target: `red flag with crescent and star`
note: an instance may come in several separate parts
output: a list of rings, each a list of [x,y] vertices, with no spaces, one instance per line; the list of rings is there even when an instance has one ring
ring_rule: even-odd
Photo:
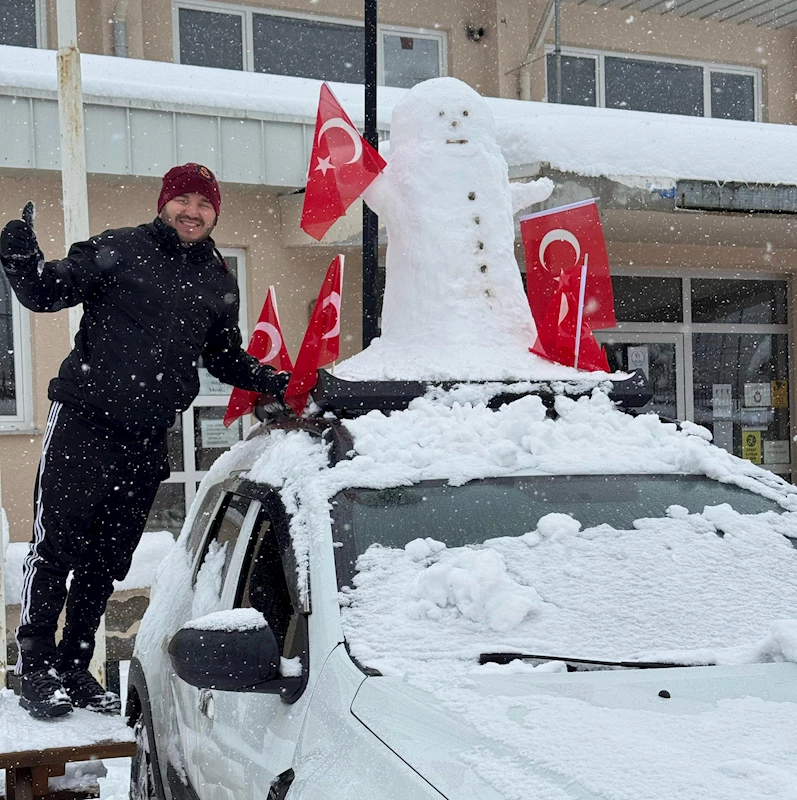
[[[261,364],[272,366],[279,371],[292,371],[293,365],[285,345],[279,322],[274,285],[270,286],[258,321],[255,327],[247,349],[248,353],[258,358]],[[223,421],[224,426],[228,427],[240,417],[253,411],[261,393],[244,390],[236,387],[232,392]]]
[[[338,102],[328,85],[324,82],[321,87],[313,145],[302,212],[301,228],[312,237],[320,241],[336,220],[345,215],[346,211],[386,166],[386,162],[372,146],[362,137]]]
[[[552,361],[586,371],[611,371],[606,355],[583,316],[583,302],[581,298],[581,286],[584,274],[579,267],[573,267],[561,273],[553,298],[543,319],[537,323],[537,339],[530,349],[534,353]]]
[[[298,416],[304,411],[310,393],[317,381],[317,372],[319,368],[334,361],[339,357],[340,347],[340,318],[344,255],[338,255],[330,264],[313,310],[285,395],[285,401]]]
[[[613,292],[605,241],[596,202],[592,199],[528,215],[519,220],[526,258],[527,295],[538,332],[538,338],[531,350],[555,361],[587,370],[609,369],[606,358],[591,331],[616,326]]]

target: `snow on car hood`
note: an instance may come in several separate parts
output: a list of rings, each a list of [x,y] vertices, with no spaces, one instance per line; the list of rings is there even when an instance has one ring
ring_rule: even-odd
[[[365,680],[352,705],[354,716],[448,798],[524,800],[531,797],[547,800],[661,800],[665,798],[711,798],[715,800],[793,800],[797,783],[797,664],[784,663],[728,667],[706,667],[578,673],[534,673],[479,675],[457,681],[440,677],[424,681],[378,677]]]

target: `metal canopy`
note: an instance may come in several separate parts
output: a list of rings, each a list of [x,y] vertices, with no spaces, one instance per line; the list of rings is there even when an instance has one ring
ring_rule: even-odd
[[[579,5],[588,4],[640,12],[651,12],[679,17],[690,16],[702,20],[711,20],[778,29],[797,25],[797,0],[577,0]]]

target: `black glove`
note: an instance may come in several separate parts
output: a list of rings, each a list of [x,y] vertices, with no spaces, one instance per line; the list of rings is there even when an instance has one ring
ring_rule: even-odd
[[[11,271],[28,268],[31,264],[38,263],[41,254],[33,228],[23,220],[11,220],[0,233],[0,257],[5,267]]]
[[[258,388],[261,394],[272,396],[276,398],[280,404],[284,404],[284,397],[291,375],[288,371],[283,371],[277,372],[269,367],[263,367],[261,373],[258,377],[259,386]]]

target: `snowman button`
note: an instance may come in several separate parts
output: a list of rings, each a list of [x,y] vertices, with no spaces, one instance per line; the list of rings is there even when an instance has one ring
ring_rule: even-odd
[[[476,198],[476,193],[474,192],[469,192],[468,197],[469,200],[475,200]]]
[[[475,224],[480,224],[480,218],[479,216],[475,216],[474,219]]]
[[[483,250],[484,248],[484,243],[480,241],[478,243],[478,248],[479,250]]]
[[[482,273],[486,273],[486,272],[488,268],[486,264],[482,264],[479,268]]]

